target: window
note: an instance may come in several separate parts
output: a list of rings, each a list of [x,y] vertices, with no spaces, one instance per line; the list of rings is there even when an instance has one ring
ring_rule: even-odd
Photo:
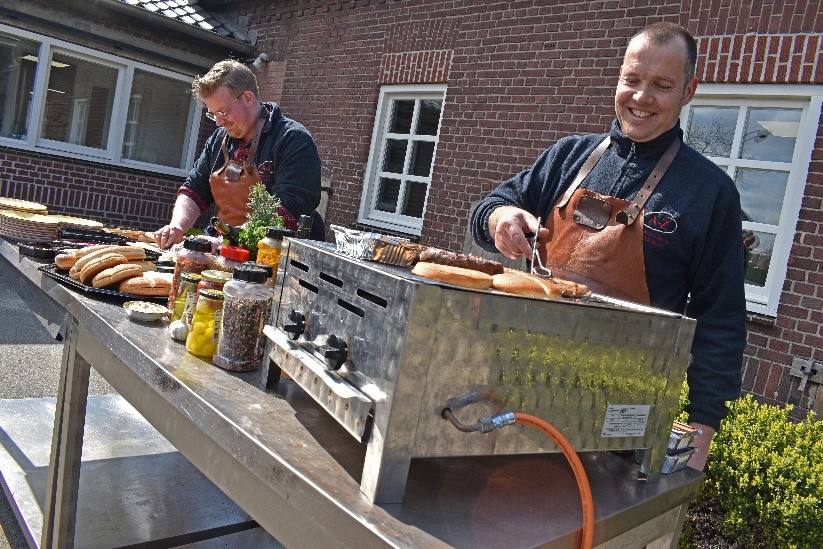
[[[386,86],[382,88],[379,98],[370,154],[366,172],[359,222],[408,234],[419,235],[421,231],[432,174],[445,94],[445,86]]]
[[[183,175],[194,159],[194,140],[200,121],[195,100],[189,92],[191,77],[171,72],[6,26],[0,26],[0,145],[98,161],[108,164],[135,167],[168,174]]]
[[[741,198],[744,234],[747,238],[745,282],[749,311],[776,317],[776,315],[804,190],[823,97],[821,91],[805,86],[737,86],[703,85],[698,88],[700,94],[685,108],[681,119],[685,125],[685,141],[726,170],[737,186]]]

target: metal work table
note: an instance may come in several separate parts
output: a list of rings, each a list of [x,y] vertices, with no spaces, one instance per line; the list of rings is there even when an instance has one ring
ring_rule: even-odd
[[[173,446],[259,524],[286,546],[331,547],[335,546],[576,547],[580,539],[581,517],[579,497],[572,473],[561,454],[458,458],[413,459],[403,503],[374,505],[359,490],[366,445],[358,443],[291,381],[281,381],[275,390],[263,390],[257,373],[231,374],[188,354],[183,345],[170,339],[163,323],[139,323],[127,319],[119,302],[109,302],[72,291],[37,271],[38,263],[20,256],[15,246],[0,239],[0,273],[36,312],[55,327],[65,323],[65,338],[40,547],[70,547],[73,540],[89,374],[93,367]],[[699,490],[704,475],[689,469],[664,477],[656,484],[635,481],[631,456],[600,452],[581,455],[595,497],[595,545],[605,547],[668,547],[676,543],[688,503]]]

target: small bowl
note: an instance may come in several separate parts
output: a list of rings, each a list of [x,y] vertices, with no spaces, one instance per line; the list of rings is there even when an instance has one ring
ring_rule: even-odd
[[[145,301],[128,301],[123,304],[126,314],[132,319],[147,322],[159,320],[166,315],[171,313],[169,309],[159,304]]]

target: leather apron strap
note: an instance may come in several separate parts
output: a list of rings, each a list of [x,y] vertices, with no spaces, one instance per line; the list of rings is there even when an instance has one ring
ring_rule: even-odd
[[[588,157],[570,187],[558,201],[547,217],[546,227],[550,232],[549,240],[540,248],[541,258],[556,276],[588,285],[592,291],[645,304],[650,302],[646,278],[643,250],[643,224],[633,221],[642,214],[644,206],[673,160],[680,146],[680,139],[675,139],[658,162],[641,189],[632,201],[599,194],[579,187],[602,156],[611,140],[607,137]]]

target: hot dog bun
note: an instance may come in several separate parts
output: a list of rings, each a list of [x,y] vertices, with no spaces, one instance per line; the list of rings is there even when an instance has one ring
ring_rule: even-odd
[[[117,287],[120,292],[144,296],[168,296],[171,290],[172,282],[172,273],[162,273],[150,271],[145,273],[141,276],[129,278],[121,282]]]
[[[513,271],[510,271],[492,276],[492,288],[504,292],[531,297],[540,298],[560,298],[560,293],[554,290],[549,284],[545,284],[539,277],[532,277],[523,272]]]
[[[79,257],[69,271],[70,276],[75,279],[79,279],[80,271],[91,261],[95,258],[108,253],[117,253],[125,257],[127,261],[136,260],[145,260],[145,250],[139,247],[133,246],[101,245],[78,250]],[[94,248],[92,251],[85,251],[90,248]]]
[[[126,279],[143,275],[143,270],[140,266],[129,263],[124,263],[102,270],[93,277],[91,281],[91,285],[96,288],[102,288],[116,284]]]
[[[430,279],[472,289],[489,289],[492,285],[492,276],[482,272],[465,268],[420,261],[414,267],[411,272],[416,275]]]
[[[105,254],[93,257],[90,261],[85,264],[83,268],[79,271],[77,280],[84,284],[89,284],[96,275],[102,271],[111,267],[129,262],[123,255],[116,253],[105,253]]]

